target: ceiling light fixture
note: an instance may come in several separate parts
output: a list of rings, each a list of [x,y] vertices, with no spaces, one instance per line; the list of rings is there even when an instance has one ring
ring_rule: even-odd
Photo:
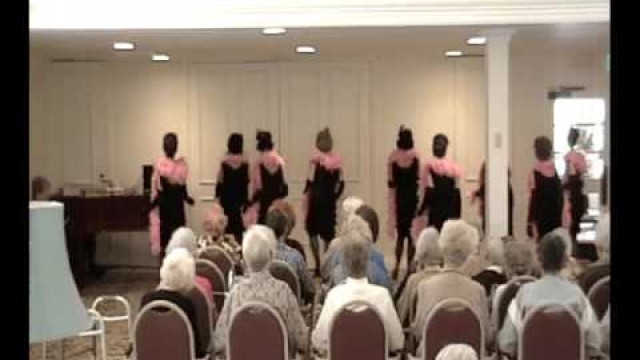
[[[445,54],[448,57],[459,57],[463,55],[463,51],[453,50],[451,51],[446,51]]]
[[[317,51],[315,47],[311,46],[297,46],[296,48],[296,52],[300,54],[315,54]]]
[[[113,44],[113,48],[114,50],[123,51],[130,51],[135,49],[135,44],[131,42],[114,42]]]
[[[265,28],[262,30],[262,34],[265,35],[282,35],[286,34],[287,30],[284,28],[278,27],[275,27],[271,28]]]
[[[159,62],[165,62],[170,60],[170,56],[167,54],[159,53],[157,53],[152,55],[152,61]]]
[[[467,40],[467,44],[470,45],[485,45],[487,41],[487,38],[482,36],[473,36],[475,37],[471,37]]]

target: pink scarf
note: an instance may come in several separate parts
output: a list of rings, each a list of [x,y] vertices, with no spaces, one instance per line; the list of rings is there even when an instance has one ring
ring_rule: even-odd
[[[252,166],[250,174],[250,191],[249,198],[251,199],[256,192],[262,189],[262,182],[260,169],[260,165],[263,165],[269,173],[275,173],[280,168],[284,169],[285,163],[284,159],[274,150],[261,152],[255,162]],[[259,203],[257,202],[247,209],[243,215],[243,222],[246,228],[256,223],[258,218],[259,210]]]
[[[159,177],[165,177],[171,184],[185,184],[188,176],[188,166],[186,162],[183,158],[175,159],[165,157],[161,157],[156,163],[154,167],[154,173],[152,177],[151,201],[155,200],[159,192],[163,188]],[[161,249],[160,242],[160,223],[159,210],[156,208],[149,213],[150,237],[151,250],[154,255],[158,255]]]
[[[316,164],[322,166],[328,170],[331,171],[340,169],[342,166],[342,161],[339,156],[332,153],[324,153],[317,150],[313,156],[312,155],[311,162],[312,164]]]
[[[430,172],[432,171],[439,175],[457,179],[462,177],[462,170],[459,165],[452,161],[448,159],[444,158],[434,158],[427,162],[423,169],[421,176],[421,182],[422,188],[433,187],[433,182],[431,178]]]
[[[244,154],[226,154],[221,162],[225,163],[234,169],[238,168],[242,165],[247,162],[247,160]]]
[[[583,154],[575,150],[572,150],[565,155],[565,160],[569,166],[568,173],[572,175],[579,174],[584,174],[587,169],[587,165],[585,157]]]

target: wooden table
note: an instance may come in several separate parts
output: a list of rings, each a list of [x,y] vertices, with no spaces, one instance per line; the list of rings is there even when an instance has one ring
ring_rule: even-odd
[[[90,279],[91,272],[95,269],[95,243],[96,235],[103,231],[143,231],[148,229],[148,219],[149,197],[142,195],[107,195],[105,196],[65,196],[55,199],[64,203],[66,226],[66,238],[70,264],[76,283],[79,289],[85,286]]]

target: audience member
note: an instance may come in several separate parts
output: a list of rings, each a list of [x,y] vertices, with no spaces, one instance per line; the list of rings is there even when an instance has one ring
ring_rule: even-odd
[[[300,242],[295,239],[291,238],[290,236],[296,224],[296,215],[294,210],[290,203],[283,199],[278,199],[272,204],[271,208],[279,209],[286,215],[287,219],[287,227],[284,235],[285,243],[290,247],[298,251],[301,255],[306,265],[306,256],[305,251],[303,246]]]
[[[441,349],[437,355],[435,360],[478,360],[478,357],[474,349],[470,346],[466,344],[449,344]]]
[[[225,233],[228,222],[228,218],[225,214],[223,209],[218,202],[214,202],[212,208],[206,211],[203,223],[203,233],[198,240],[198,247],[201,249],[211,246],[217,246],[223,249],[230,254],[236,263],[239,263],[241,258],[241,247],[237,242],[233,234],[227,234]]]
[[[567,253],[567,262],[561,273],[565,277],[573,282],[576,282],[579,274],[580,274],[580,266],[575,258],[572,256],[573,252],[573,241],[571,236],[568,230],[564,228],[560,227],[553,230],[553,232],[561,238],[565,242],[565,246]]]
[[[424,347],[424,342],[422,337],[427,317],[435,305],[447,299],[456,298],[467,301],[478,314],[485,333],[485,340],[487,345],[491,344],[492,336],[490,329],[488,310],[488,303],[484,288],[468,276],[461,272],[461,268],[478,246],[478,233],[474,228],[462,220],[447,220],[444,224],[439,239],[439,245],[444,261],[443,269],[440,274],[435,275],[424,281],[418,285],[418,298],[416,318],[412,325],[412,331],[416,339],[421,342],[417,352],[421,354]]]
[[[185,227],[181,227],[175,230],[166,248],[167,254],[177,249],[184,249],[193,257],[195,257],[197,251],[196,240],[196,236],[190,228]],[[201,276],[195,275],[194,280],[195,283],[198,287],[208,298],[213,299],[213,284],[211,284],[209,279]]]
[[[331,241],[328,248],[321,265],[321,276],[323,281],[327,282],[330,280],[332,272],[337,263],[336,259],[342,242],[341,239],[341,235],[339,235],[332,241]],[[339,230],[337,234],[343,234],[350,218],[360,206],[364,205],[364,203],[361,199],[351,196],[342,201],[341,210],[338,215],[338,226]]]
[[[566,265],[568,256],[566,243],[557,233],[551,232],[542,238],[538,246],[538,255],[543,271],[542,279],[523,285],[509,307],[508,313],[503,326],[498,336],[500,348],[503,352],[512,356],[516,354],[518,335],[522,328],[523,314],[526,310],[538,305],[547,304],[562,304],[574,309],[585,332],[586,353],[588,357],[598,356],[601,343],[599,326],[597,318],[587,298],[578,285],[574,284],[560,274]]]
[[[231,317],[235,310],[239,309],[242,305],[250,301],[258,301],[266,303],[276,309],[281,316],[288,333],[290,354],[295,356],[295,349],[306,349],[308,329],[301,314],[297,300],[291,289],[285,282],[275,279],[268,271],[269,266],[276,253],[277,242],[272,230],[262,225],[253,225],[244,234],[242,245],[242,252],[249,275],[241,281],[237,282],[231,290],[218,318],[215,335],[215,344],[217,352],[225,349]]]
[[[490,264],[490,265],[471,278],[484,286],[487,297],[489,297],[492,293],[493,288],[498,285],[506,283],[507,279],[503,269],[504,261],[504,245],[502,239],[494,238],[489,238],[487,244],[486,257]]]
[[[375,307],[383,317],[388,338],[388,347],[390,351],[403,349],[404,337],[402,328],[389,293],[384,287],[369,283],[367,279],[367,271],[370,247],[370,241],[360,230],[354,229],[342,235],[344,243],[342,247],[343,264],[347,277],[345,282],[335,286],[329,292],[312,335],[312,341],[315,347],[321,351],[326,351],[328,347],[329,331],[329,326],[338,309],[345,304],[354,300],[363,300]]]

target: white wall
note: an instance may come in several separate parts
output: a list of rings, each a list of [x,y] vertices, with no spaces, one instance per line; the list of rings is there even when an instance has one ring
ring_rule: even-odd
[[[288,161],[287,176],[291,186],[291,200],[299,201],[316,132],[324,125],[332,127],[336,149],[345,158],[346,194],[360,195],[376,207],[382,220],[386,220],[386,158],[395,145],[396,133],[400,123],[413,128],[418,149],[424,158],[430,157],[431,138],[438,132],[448,133],[451,143],[449,155],[463,166],[466,178],[461,184],[465,195],[474,188],[479,166],[484,158],[486,117],[484,63],[481,57],[447,59],[441,56],[421,59],[249,64],[190,64],[182,63],[156,64],[116,62],[88,63],[52,63],[32,52],[30,99],[30,175],[45,174],[59,187],[64,182],[96,182],[101,171],[126,187],[141,186],[141,165],[153,162],[161,153],[161,136],[168,131],[177,131],[180,141],[179,153],[187,157],[191,168],[190,189],[200,201],[189,213],[189,224],[199,230],[202,211],[213,194],[216,166],[226,147],[226,137],[231,130],[244,132],[246,150],[253,150],[255,129],[260,127],[272,130],[279,148]],[[511,137],[513,180],[516,197],[516,231],[524,235],[526,172],[532,164],[531,143],[537,134],[551,134],[550,102],[545,99],[549,87],[561,85],[583,85],[596,96],[608,91],[604,68],[599,62],[600,54],[562,56],[514,47],[511,68]],[[470,221],[478,221],[477,211],[464,199],[463,214]],[[300,217],[296,237],[305,240]]]

